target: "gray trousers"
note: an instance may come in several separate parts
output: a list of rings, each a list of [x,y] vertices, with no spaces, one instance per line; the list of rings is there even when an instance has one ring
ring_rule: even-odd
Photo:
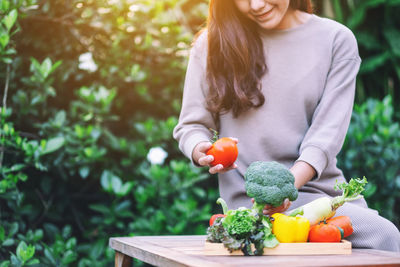
[[[396,226],[391,222],[378,214],[378,211],[368,208],[364,198],[352,202],[348,202],[338,208],[335,216],[346,215],[344,216],[349,216],[352,222],[354,231],[353,234],[345,239],[352,242],[352,248],[366,248],[400,252],[400,233]],[[299,192],[298,199],[291,204],[289,210],[296,208],[325,195],[313,193]]]

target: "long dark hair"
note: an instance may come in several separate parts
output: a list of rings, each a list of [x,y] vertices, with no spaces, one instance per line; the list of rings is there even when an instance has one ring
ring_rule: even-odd
[[[209,13],[207,24],[208,37],[207,80],[210,89],[207,98],[207,109],[216,117],[225,112],[232,111],[234,117],[238,117],[243,112],[251,108],[255,108],[263,105],[265,101],[264,96],[261,91],[261,85],[260,80],[267,70],[262,42],[259,36],[257,24],[239,12],[232,0],[210,0]],[[312,14],[312,7],[311,0],[290,0],[290,8],[298,9]]]

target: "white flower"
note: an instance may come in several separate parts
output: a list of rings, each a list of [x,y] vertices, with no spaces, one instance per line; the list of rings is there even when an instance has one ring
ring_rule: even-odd
[[[92,72],[96,71],[98,67],[97,66],[93,59],[92,53],[90,52],[86,52],[88,53],[81,54],[79,57],[79,68],[83,70],[88,70],[86,71]]]
[[[163,148],[159,147],[154,147],[150,149],[147,155],[147,160],[152,164],[163,164],[164,162],[164,161],[168,155],[168,154]]]

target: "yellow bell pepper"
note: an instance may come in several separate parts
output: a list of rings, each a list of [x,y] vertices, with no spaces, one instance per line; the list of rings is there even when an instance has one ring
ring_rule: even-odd
[[[276,213],[271,216],[273,218],[272,222],[273,228],[272,226],[272,231],[275,235],[279,242],[285,243],[307,242],[310,227],[310,223],[308,219],[303,217],[298,217],[288,216],[280,213]]]

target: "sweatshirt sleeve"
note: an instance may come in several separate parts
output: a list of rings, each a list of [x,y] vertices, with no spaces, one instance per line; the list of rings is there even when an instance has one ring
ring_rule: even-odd
[[[210,141],[212,135],[209,128],[216,129],[217,128],[211,113],[206,108],[206,98],[208,89],[206,79],[206,51],[207,45],[206,36],[206,32],[203,32],[197,39],[191,50],[186,73],[183,92],[182,106],[178,122],[173,132],[173,137],[178,141],[179,147],[183,154],[190,159],[193,164],[192,153],[193,149],[199,142],[206,141]]]
[[[355,38],[352,32],[344,27],[341,32],[337,33],[334,38],[333,45],[331,66],[327,76],[324,90],[321,98],[313,114],[311,124],[306,134],[300,147],[300,155],[297,161],[303,161],[308,163],[316,170],[317,175],[313,180],[318,180],[330,161],[337,159],[336,157],[342,147],[347,132],[351,117],[354,99],[356,78],[361,61],[358,54],[357,43]]]

